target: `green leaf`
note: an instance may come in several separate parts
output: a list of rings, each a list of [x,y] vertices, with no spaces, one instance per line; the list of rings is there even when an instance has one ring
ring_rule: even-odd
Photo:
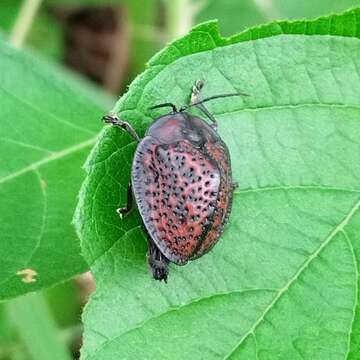
[[[226,35],[229,35],[235,32],[246,28],[247,27],[257,25],[269,19],[266,13],[265,15],[255,0],[244,0],[240,1],[236,0],[225,0],[221,1],[211,0],[207,0],[204,4],[196,17],[198,21],[204,21],[212,19],[218,19],[221,32]]]
[[[236,91],[247,92],[251,97],[221,99],[207,104],[219,121],[219,133],[229,146],[232,159],[234,177],[239,183],[229,224],[219,242],[209,254],[183,267],[172,265],[168,284],[152,281],[146,265],[146,237],[141,228],[139,214],[135,211],[121,221],[114,210],[126,203],[126,191],[135,144],[129,135],[116,128],[105,127],[86,164],[88,175],[81,192],[76,219],[83,252],[96,279],[97,288],[83,315],[85,334],[82,359],[220,359],[357,359],[359,348],[360,322],[358,300],[358,285],[360,213],[360,80],[360,9],[314,21],[278,22],[253,29],[227,39],[219,35],[216,22],[201,24],[183,38],[171,44],[150,61],[150,66],[130,87],[128,92],[114,107],[121,118],[130,122],[142,136],[153,118],[162,113],[147,110],[153,104],[170,101],[178,105],[187,103],[194,80],[201,78],[206,80],[203,96]]]
[[[0,93],[1,102],[0,111],[1,124],[0,129],[0,234],[0,299],[8,298],[44,287],[66,279],[88,268],[80,253],[79,241],[71,224],[71,219],[76,203],[76,196],[84,177],[81,166],[90,148],[94,143],[101,123],[101,115],[109,102],[97,92],[78,81],[74,81],[68,74],[32,56],[12,49],[4,42],[0,40],[0,66],[1,70]]]

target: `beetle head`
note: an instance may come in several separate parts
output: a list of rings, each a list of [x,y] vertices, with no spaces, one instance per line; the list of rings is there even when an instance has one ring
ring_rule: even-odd
[[[217,135],[213,129],[203,120],[184,111],[176,113],[172,113],[161,117],[154,121],[147,131],[147,135],[154,137],[162,144],[168,144],[175,143],[182,140],[187,140],[196,147],[200,146],[205,142],[210,140]]]

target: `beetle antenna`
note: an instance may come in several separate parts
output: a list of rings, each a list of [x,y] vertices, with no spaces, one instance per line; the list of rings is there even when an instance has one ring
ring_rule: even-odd
[[[151,110],[164,107],[171,107],[174,113],[177,113],[178,111],[175,105],[171,103],[164,103],[160,104],[153,106],[149,108]]]
[[[230,97],[235,96],[250,96],[249,94],[243,93],[237,92],[239,93],[233,93],[223,94],[211,96],[202,100],[198,101],[184,107],[182,107],[180,111],[183,111],[191,107],[202,104],[209,101],[220,98]]]

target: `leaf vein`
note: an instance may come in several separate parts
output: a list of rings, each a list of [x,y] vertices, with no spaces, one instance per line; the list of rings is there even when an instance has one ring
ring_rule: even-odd
[[[2,184],[24,174],[39,168],[42,166],[76,152],[82,149],[94,144],[96,141],[97,137],[95,137],[83,142],[67,148],[63,150],[56,152],[52,153],[48,156],[25,167],[21,169],[7,175],[1,178],[0,179],[0,184]]]
[[[42,177],[40,173],[37,169],[33,169],[33,171],[37,177],[39,182],[39,185],[43,199],[43,203],[41,223],[39,234],[37,237],[36,243],[33,248],[29,257],[29,260],[25,262],[27,263],[23,265],[22,264],[22,268],[28,268],[31,261],[35,253],[40,246],[45,230],[46,224],[46,217],[48,205],[47,196],[46,190],[44,186]],[[0,286],[6,283],[11,279],[16,277],[16,275],[12,275],[0,282]]]
[[[278,289],[270,288],[249,288],[251,289],[234,290],[227,292],[221,292],[207,296],[191,300],[190,302],[174,307],[158,314],[146,320],[130,329],[126,330],[126,331],[103,343],[91,356],[87,357],[88,359],[97,358],[97,354],[109,344],[115,341],[121,337],[127,334],[140,329],[149,322],[153,320],[157,319],[171,312],[175,312],[180,310],[195,303],[203,301],[208,300],[215,297],[233,294],[237,293],[238,294],[253,292],[259,291],[274,292],[278,291]]]
[[[78,126],[64,119],[60,118],[54,114],[39,108],[32,103],[28,102],[4,88],[0,89],[12,97],[17,101],[34,110],[35,112],[48,115],[50,117],[54,120],[64,125],[83,132],[93,135],[96,133],[92,131]]]
[[[323,186],[321,185],[290,185],[288,186],[268,186],[266,187],[239,189],[234,192],[234,195],[237,195],[249,193],[253,193],[271,191],[284,191],[297,190],[301,191],[302,190],[307,191],[312,190],[340,192],[360,193],[360,189],[356,189],[344,187]]]
[[[48,153],[52,153],[53,151],[50,150],[42,147],[30,144],[25,143],[17,140],[5,138],[4,137],[0,137],[0,141],[4,141],[15,144],[19,146],[28,148],[44,152]]]
[[[353,312],[353,316],[348,337],[348,342],[347,346],[348,346],[345,358],[347,359],[349,355],[351,347],[351,337],[355,320],[356,312],[356,308],[358,305],[357,299],[358,299],[358,290],[359,271],[357,263],[357,259],[354,248],[352,242],[349,237],[345,230],[346,229],[342,229],[342,232],[348,244],[350,250],[352,254],[355,272],[356,273],[355,290],[355,298]]]
[[[304,103],[294,104],[272,105],[268,105],[262,106],[257,104],[256,107],[250,107],[242,108],[237,110],[222,112],[214,112],[213,116],[214,115],[218,116],[230,114],[235,114],[243,112],[253,112],[271,110],[289,110],[301,108],[310,108],[314,107],[327,108],[336,108],[348,110],[349,109],[356,110],[360,110],[360,105],[356,104],[336,103],[327,103],[315,102],[313,103]]]
[[[277,294],[274,298],[272,302],[267,306],[259,318],[244,336],[240,340],[229,353],[224,359],[229,359],[231,355],[235,352],[248,336],[254,333],[259,325],[263,322],[266,316],[276,304],[282,296],[282,295],[288,291],[290,287],[308,267],[311,262],[316,259],[319,254],[331,241],[338,233],[342,231],[349,222],[354,215],[360,208],[360,197],[352,207],[348,213],[335,228],[331,231],[327,237],[321,244],[309,257],[299,268],[298,270],[281,289],[279,289]]]

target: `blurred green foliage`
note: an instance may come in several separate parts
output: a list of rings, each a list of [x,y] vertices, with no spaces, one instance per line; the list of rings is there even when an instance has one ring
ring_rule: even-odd
[[[248,27],[273,20],[288,19],[313,19],[320,16],[335,12],[339,12],[360,5],[360,0],[342,0],[338,1],[330,0],[305,1],[291,0],[220,0],[206,0],[197,18],[198,21],[203,21],[211,19],[218,19],[219,21],[221,34],[228,36],[238,32]]]
[[[157,51],[171,39],[168,35],[168,31],[164,17],[177,2],[192,5],[199,4],[199,11],[195,12],[193,17],[189,23],[191,25],[212,19],[219,19],[221,35],[228,36],[249,27],[273,20],[303,18],[311,19],[323,15],[348,9],[348,8],[360,5],[360,0],[343,0],[335,1],[331,0],[309,1],[285,0],[220,0],[142,0],[138,1],[124,0],[44,0],[43,5],[37,15],[28,37],[27,46],[31,46],[52,59],[61,62],[64,57],[64,40],[63,36],[64,30],[63,26],[49,10],[56,6],[89,6],[122,5],[126,11],[129,24],[130,38],[130,61],[125,83],[129,82],[140,72],[144,70],[145,64],[151,57]],[[8,34],[13,26],[21,4],[23,0],[1,0],[0,5],[0,29]],[[177,15],[181,22],[182,17],[191,16],[187,13]]]
[[[74,283],[70,281],[58,285],[41,292],[20,297],[19,298],[0,303],[0,360],[15,360],[19,359],[32,360],[49,359],[50,353],[53,359],[63,360],[73,358],[68,356],[70,347],[74,335],[80,341],[79,325],[81,308],[79,300],[79,295]]]
[[[56,61],[61,62],[63,57],[63,29],[57,20],[50,14],[45,6],[43,6],[38,13],[34,21],[27,40],[27,46],[35,48],[46,56]],[[7,34],[9,34],[15,23],[16,18],[22,4],[22,0],[0,0],[0,29]]]
[[[224,36],[227,36],[238,32],[248,27],[265,22],[269,19],[256,4],[254,0],[244,0],[240,1],[230,0],[224,0],[220,1],[214,0],[210,0],[205,2],[204,6],[197,16],[199,22],[211,19],[218,19],[219,23],[220,31]]]

